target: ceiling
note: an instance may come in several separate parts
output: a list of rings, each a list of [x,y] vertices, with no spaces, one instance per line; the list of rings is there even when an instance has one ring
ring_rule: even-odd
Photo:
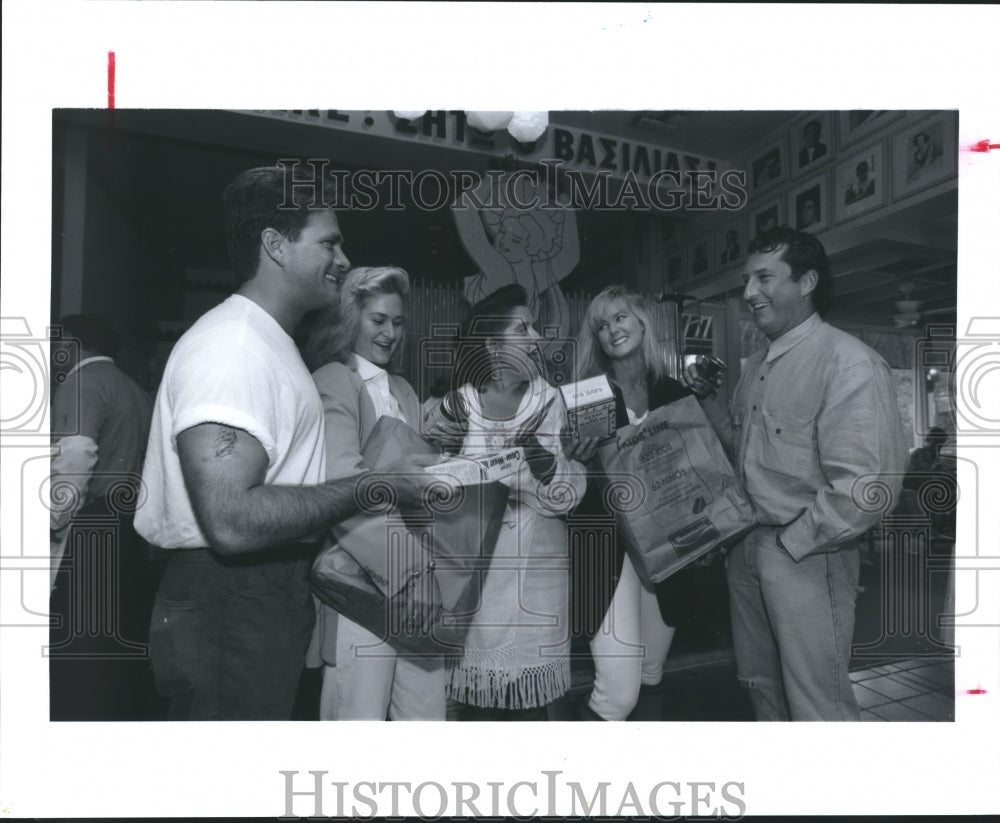
[[[228,267],[220,230],[219,191],[236,172],[251,165],[274,162],[275,155],[336,156],[339,161],[377,168],[449,168],[456,163],[455,152],[352,134],[341,137],[305,124],[260,120],[251,128],[245,116],[229,112],[116,111],[115,143],[108,139],[106,111],[55,112],[55,122],[84,126],[92,135],[91,167],[97,183],[119,202],[143,238],[161,256],[166,267],[177,272]],[[838,307],[831,319],[894,328],[895,302],[906,297],[901,288],[910,288],[910,298],[921,302],[917,326],[927,322],[954,323],[957,286],[957,194],[953,191],[898,210],[865,227],[840,227],[822,235],[835,269]],[[552,111],[551,122],[725,159],[739,157],[749,147],[803,113],[786,111],[723,112]],[[409,208],[405,213],[347,214],[342,218],[352,258],[371,264],[398,263],[425,280],[452,280],[474,273],[447,210],[431,213]],[[563,284],[569,290],[594,291],[612,278],[629,282],[631,257],[621,251],[631,240],[632,216],[626,212],[593,212],[580,215],[581,264]],[[737,272],[726,282],[720,281],[716,294],[738,286]]]
[[[926,244],[879,238],[864,242],[846,252],[834,256],[832,261],[835,274],[836,317],[848,318],[856,322],[878,325],[890,323],[903,328],[932,323],[954,324],[956,319],[957,283],[957,265],[955,251]],[[904,300],[917,301],[917,306],[896,306],[897,302]]]

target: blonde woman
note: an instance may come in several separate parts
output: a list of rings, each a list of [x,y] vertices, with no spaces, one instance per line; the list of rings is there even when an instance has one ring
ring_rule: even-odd
[[[398,417],[416,430],[420,426],[418,398],[408,382],[388,371],[399,352],[404,334],[409,281],[405,270],[391,267],[353,269],[343,281],[340,306],[318,321],[308,339],[305,355],[324,405],[328,479],[354,475],[361,470],[361,448],[380,416]],[[445,720],[444,664],[441,657],[423,658],[398,654],[391,644],[324,604],[318,604],[317,622],[308,661],[311,666],[324,665],[319,718],[333,720],[423,720]],[[377,568],[387,563],[387,557],[366,558],[366,564]],[[344,551],[335,545],[329,551]]]
[[[620,541],[615,540],[609,557],[596,552],[578,559],[574,569],[575,592],[595,594],[600,602],[575,602],[588,636],[595,667],[594,685],[586,702],[581,705],[582,720],[626,720],[643,695],[643,719],[659,719],[657,709],[663,669],[685,602],[683,570],[654,587],[640,580]],[[656,338],[649,308],[641,295],[617,285],[607,287],[594,298],[586,311],[578,341],[577,373],[580,379],[604,373],[609,379],[616,398],[616,426],[641,424],[651,410],[690,394],[690,390],[666,374],[666,354]],[[591,514],[607,513],[597,489],[592,487],[579,510]],[[584,443],[576,456],[592,460],[595,450],[592,443]],[[611,580],[595,579],[610,574]]]

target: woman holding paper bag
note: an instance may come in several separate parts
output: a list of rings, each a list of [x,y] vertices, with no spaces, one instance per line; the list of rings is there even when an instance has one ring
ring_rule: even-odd
[[[581,614],[591,615],[586,627],[595,666],[594,686],[588,700],[580,707],[583,720],[625,720],[643,697],[636,719],[659,719],[657,708],[663,668],[679,620],[684,571],[674,574],[655,589],[640,579],[624,549],[622,539],[615,539],[611,556],[587,555],[574,565],[574,581],[578,599],[591,592],[603,602],[575,603]],[[587,309],[578,341],[577,379],[606,373],[615,394],[617,426],[638,425],[652,410],[690,394],[690,390],[666,374],[666,355],[653,333],[652,318],[643,297],[621,286],[609,286],[596,296]],[[601,514],[604,504],[594,484],[579,509],[584,513]],[[572,453],[580,459],[594,458],[593,443],[580,443]],[[594,579],[594,575],[612,573],[613,588]],[[599,626],[594,618],[603,615]]]
[[[415,429],[419,427],[419,401],[411,386],[403,379],[386,371],[403,338],[405,317],[404,301],[409,291],[408,275],[401,268],[354,268],[342,283],[340,307],[320,319],[308,340],[305,354],[324,405],[328,480],[360,473],[362,463],[361,448],[380,416],[398,417]],[[385,720],[387,713],[394,720],[445,720],[444,663],[440,656],[426,659],[399,655],[389,643],[317,600],[317,622],[307,660],[310,667],[324,666],[319,718],[334,720]],[[363,559],[367,567],[386,563],[385,557]],[[336,544],[326,551],[345,552]]]
[[[453,381],[466,412],[460,455],[477,456],[517,446],[523,449],[523,461],[515,473],[501,480],[511,491],[491,565],[483,577],[479,609],[471,616],[462,653],[448,661],[448,696],[458,703],[460,720],[546,720],[546,707],[570,688],[570,667],[568,534],[565,516],[580,501],[586,485],[585,468],[562,454],[560,435],[567,419],[557,391],[542,378],[542,360],[525,290],[516,284],[502,287],[475,305],[461,335]],[[445,430],[442,441],[455,435]],[[427,416],[436,418],[432,407]]]

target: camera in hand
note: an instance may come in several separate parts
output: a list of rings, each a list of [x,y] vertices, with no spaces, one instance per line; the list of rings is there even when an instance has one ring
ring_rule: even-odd
[[[688,385],[698,397],[703,398],[715,393],[718,389],[718,379],[727,369],[725,362],[718,358],[710,355],[698,355],[694,363],[684,370],[685,379]]]

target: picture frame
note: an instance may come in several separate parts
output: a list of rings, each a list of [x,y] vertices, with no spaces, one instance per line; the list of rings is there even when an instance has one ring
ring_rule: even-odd
[[[841,149],[856,142],[888,125],[903,115],[903,111],[897,110],[849,110],[839,112],[839,140]]]
[[[658,233],[657,238],[660,248],[667,248],[674,244],[678,241],[679,237],[678,221],[672,217],[661,217],[658,221]]]
[[[886,179],[884,156],[884,143],[880,140],[848,156],[836,166],[833,193],[835,222],[840,223],[850,220],[884,205],[886,201]]]
[[[954,175],[957,170],[957,117],[952,113],[943,113],[912,123],[908,123],[892,138],[892,151],[893,173],[892,182],[893,200],[900,200]]]
[[[750,222],[750,238],[756,237],[764,231],[784,224],[783,205],[783,199],[779,197],[766,203],[751,213]]]
[[[746,242],[745,221],[741,218],[725,224],[716,231],[716,270],[728,269],[743,263],[746,255]]]
[[[684,286],[686,282],[687,269],[685,263],[685,256],[683,248],[674,248],[669,251],[666,258],[666,263],[665,286],[664,291],[670,293],[683,293]]]
[[[762,150],[752,153],[749,172],[753,191],[759,191],[775,185],[787,178],[787,166],[783,142],[779,139],[763,145]]]
[[[704,278],[714,272],[716,268],[714,264],[714,237],[711,232],[694,240],[691,244],[688,259],[688,265],[689,281]]]
[[[831,161],[836,155],[833,136],[831,112],[814,112],[797,121],[791,130],[790,139],[791,148],[790,157],[794,170],[792,174],[809,173]]]
[[[826,230],[830,225],[830,217],[828,183],[828,175],[824,172],[805,181],[789,191],[787,208],[788,222],[794,229],[815,234]]]

